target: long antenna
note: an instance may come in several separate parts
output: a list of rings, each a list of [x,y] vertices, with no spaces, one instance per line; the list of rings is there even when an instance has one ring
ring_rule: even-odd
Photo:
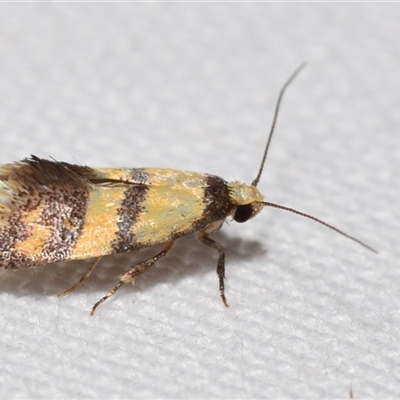
[[[375,253],[379,253],[377,251],[368,245],[356,238],[350,235],[349,235],[335,227],[317,218],[305,213],[298,211],[294,209],[269,202],[261,202],[266,206],[267,206],[280,209],[291,212],[312,220],[317,222],[333,230],[347,238],[350,239],[366,248]]]
[[[284,85],[281,90],[276,104],[274,116],[269,135],[259,170],[257,176],[252,183],[252,186],[257,186],[261,177],[269,148],[274,131],[281,103],[285,90],[294,79],[305,66],[306,64],[304,61],[292,74]]]
[[[306,63],[304,61],[292,74],[281,89],[276,105],[273,119],[267,143],[265,148],[260,167],[258,173],[252,184],[255,188],[258,184],[263,171],[265,162],[276,124],[282,99],[286,89],[304,67],[305,67]],[[268,202],[261,202],[266,206],[267,206],[291,212],[319,223],[349,239],[357,243],[371,251],[377,254],[377,251],[371,247],[360,240],[350,235],[327,223],[317,218],[310,215],[291,208],[274,203]]]

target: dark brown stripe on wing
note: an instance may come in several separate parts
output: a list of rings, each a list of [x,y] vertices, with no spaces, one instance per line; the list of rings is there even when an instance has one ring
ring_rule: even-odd
[[[113,245],[113,250],[117,253],[129,251],[135,247],[136,243],[131,231],[131,227],[135,224],[142,209],[141,205],[144,200],[149,189],[149,185],[145,185],[149,182],[149,176],[145,169],[132,169],[131,172],[130,181],[135,182],[141,182],[138,184],[127,185],[127,189],[125,193],[125,197],[119,210],[120,221],[118,223],[118,229],[116,241]]]
[[[216,221],[225,219],[230,213],[233,207],[230,201],[229,192],[227,182],[218,176],[210,175],[208,174],[204,191],[204,197],[203,201],[207,204],[201,219],[195,224],[195,230],[201,229],[210,223]]]
[[[86,211],[88,202],[88,192],[82,188],[71,192],[64,190],[57,194],[57,198],[52,196],[47,199],[48,205],[42,214],[42,220],[44,225],[50,226],[54,229],[54,233],[45,245],[43,249],[43,254],[49,255],[52,261],[59,261],[68,259],[75,244],[79,237],[84,224]]]

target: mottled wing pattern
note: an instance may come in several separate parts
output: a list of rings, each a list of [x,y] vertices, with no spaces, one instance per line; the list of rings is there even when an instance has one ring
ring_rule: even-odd
[[[57,261],[83,259],[142,248],[170,240],[200,229],[215,220],[225,218],[230,212],[228,187],[221,178],[203,174],[164,169],[99,169],[42,159],[34,156],[21,162],[0,166],[0,266],[7,268],[19,268],[39,265]]]

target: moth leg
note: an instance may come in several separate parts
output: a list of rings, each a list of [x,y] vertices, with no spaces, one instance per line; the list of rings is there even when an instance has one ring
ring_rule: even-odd
[[[216,221],[210,224],[200,231],[199,230],[198,237],[199,241],[215,249],[219,252],[219,255],[217,267],[217,274],[219,278],[219,288],[221,297],[223,302],[226,307],[229,307],[225,295],[225,288],[224,284],[225,274],[225,249],[218,243],[208,236],[220,229],[224,221],[225,220],[220,221]]]
[[[94,305],[90,313],[93,317],[95,311],[98,306],[110,297],[125,283],[133,282],[136,277],[141,274],[147,270],[159,260],[159,259],[163,257],[169,252],[173,245],[175,241],[170,241],[164,249],[159,253],[155,256],[142,263],[134,265],[131,269],[123,274],[120,279],[116,286],[112,289]]]
[[[58,296],[62,296],[66,295],[70,293],[76,289],[80,286],[81,286],[84,281],[90,276],[95,268],[98,264],[101,258],[102,257],[97,257],[90,266],[86,273],[81,277],[81,279],[68,289],[64,291],[59,293]]]

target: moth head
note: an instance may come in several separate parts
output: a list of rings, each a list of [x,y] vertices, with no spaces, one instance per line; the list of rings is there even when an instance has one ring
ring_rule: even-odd
[[[235,221],[240,223],[245,222],[259,213],[263,209],[264,205],[263,201],[264,197],[260,192],[255,186],[246,184],[238,181],[233,181],[228,184],[230,200],[233,205],[235,206],[232,212],[232,217]]]
[[[237,222],[245,222],[259,213],[265,205],[271,205],[268,203],[264,202],[264,197],[257,188],[257,186],[261,177],[266,159],[269,147],[273,134],[277,119],[279,109],[283,94],[287,87],[290,83],[305,65],[303,62],[294,72],[282,88],[276,105],[274,117],[258,173],[256,177],[250,185],[237,181],[233,181],[228,184],[230,200],[234,207],[231,213],[232,218]]]

